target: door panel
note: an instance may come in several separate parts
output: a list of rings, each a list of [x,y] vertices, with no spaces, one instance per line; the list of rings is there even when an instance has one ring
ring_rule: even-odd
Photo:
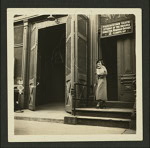
[[[65,95],[65,109],[67,112],[71,112],[72,110],[72,100],[71,89],[73,89],[74,85],[73,87],[74,79],[74,61],[73,63],[74,59],[74,20],[73,16],[69,15],[67,19],[66,26],[66,66],[65,70],[66,76],[65,89],[66,87],[65,92],[66,92]]]
[[[36,81],[37,65],[37,51],[38,35],[38,31],[36,27],[36,24],[35,24],[31,26],[31,37],[30,52],[30,61],[29,82],[29,107],[30,110],[35,110],[35,105],[36,89],[36,85],[37,87]]]
[[[87,86],[83,86],[87,84],[87,45],[88,23],[88,18],[86,16],[82,15],[77,15],[75,20],[75,32],[76,36],[75,45],[75,74],[76,74],[75,78],[75,82],[79,83],[82,85],[77,85],[76,88],[76,97],[79,99],[87,99]]]
[[[71,112],[72,110],[72,103],[73,105],[72,96],[73,89],[76,93],[76,98],[81,99],[85,99],[87,96],[87,89],[86,87],[81,85],[76,87],[76,90],[75,90],[74,85],[75,82],[82,84],[87,84],[87,27],[88,29],[87,24],[88,19],[85,16],[81,15],[69,15],[67,20],[66,27],[66,90],[65,105],[66,111]]]
[[[135,40],[131,38],[127,38],[127,39],[118,40],[117,43],[117,59],[118,67],[118,92],[119,100],[122,101],[129,101],[131,102],[135,100],[133,84],[133,82],[135,79],[135,44]]]

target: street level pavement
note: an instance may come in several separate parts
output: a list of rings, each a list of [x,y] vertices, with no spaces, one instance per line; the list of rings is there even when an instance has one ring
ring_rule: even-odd
[[[133,130],[126,129],[122,128],[118,128],[104,127],[96,126],[78,125],[70,125],[61,123],[45,122],[32,121],[22,120],[13,120],[15,121],[14,134],[17,135],[78,135],[78,134],[82,135],[82,134],[86,135],[93,134],[135,134],[135,131]]]

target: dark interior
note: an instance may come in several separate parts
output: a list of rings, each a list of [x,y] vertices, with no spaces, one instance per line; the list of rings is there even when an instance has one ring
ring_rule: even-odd
[[[65,34],[66,32],[65,27],[66,29],[65,24],[61,24],[61,25],[54,26],[42,29],[39,30],[38,35],[38,49],[37,78],[37,84],[36,101],[36,105],[49,104],[47,103],[56,102],[65,102]]]
[[[107,79],[107,92],[108,100],[111,101],[117,101],[118,99],[118,91],[117,80],[118,82],[117,77],[117,38],[115,37],[109,37],[111,38],[106,38],[101,40],[102,54],[103,60],[105,65],[108,72]]]

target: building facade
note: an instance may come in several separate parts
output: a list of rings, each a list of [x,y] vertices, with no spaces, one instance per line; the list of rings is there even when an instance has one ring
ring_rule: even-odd
[[[48,104],[52,102],[64,102],[66,112],[73,112],[76,107],[80,107],[91,106],[95,102],[94,91],[96,63],[97,59],[102,59],[104,62],[108,72],[107,79],[107,87],[108,101],[123,102],[135,102],[135,91],[136,69],[136,65],[135,60],[136,56],[135,43],[135,16],[131,14],[125,15],[116,15],[49,15],[21,16],[14,16],[14,23],[14,80],[15,92],[17,92],[17,86],[21,84],[24,88],[20,102],[22,108],[27,108],[31,110],[36,110],[36,107],[43,104]]]

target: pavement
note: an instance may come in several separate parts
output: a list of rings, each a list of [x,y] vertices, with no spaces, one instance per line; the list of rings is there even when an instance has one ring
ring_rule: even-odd
[[[70,114],[65,111],[65,107],[63,103],[59,102],[55,103],[53,103],[45,105],[43,105],[36,107],[36,111],[32,111],[28,109],[21,110],[24,112],[20,113],[16,112],[14,113],[15,117],[13,118],[21,120],[37,121],[54,122],[58,122],[63,123],[64,119],[64,116],[69,116]]]
[[[76,135],[81,134],[79,135],[85,134],[83,135],[90,134],[136,134],[136,131],[128,129],[111,127],[92,126],[86,125],[71,125],[65,124],[63,123],[64,119],[64,116],[69,116],[70,114],[66,112],[65,111],[64,104],[62,103],[54,103],[50,104],[37,107],[36,110],[37,111],[31,111],[27,109],[26,109],[22,111],[24,112],[20,113],[15,112],[14,123],[14,134],[17,135]]]
[[[61,123],[47,122],[28,121],[26,120],[15,120],[15,124],[14,133],[16,135],[86,135],[106,134],[135,134],[135,131],[131,130],[129,130],[122,128],[114,128],[106,127],[96,126],[78,125],[70,125]]]

